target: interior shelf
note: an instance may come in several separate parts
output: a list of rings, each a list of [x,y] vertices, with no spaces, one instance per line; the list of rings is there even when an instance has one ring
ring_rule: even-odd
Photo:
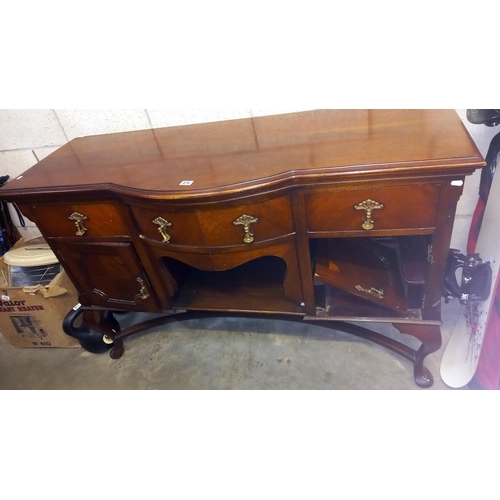
[[[328,285],[320,285],[315,287],[315,293],[317,300],[316,319],[329,319],[337,321],[374,322],[414,322],[422,320],[421,309],[408,309],[404,314],[400,314],[349,293]]]

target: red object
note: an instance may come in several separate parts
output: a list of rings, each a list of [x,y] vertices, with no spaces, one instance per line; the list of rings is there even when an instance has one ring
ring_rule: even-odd
[[[478,202],[472,219],[471,226],[469,232],[467,246],[467,254],[469,255],[474,254],[477,243],[482,222],[484,215],[486,204],[486,202],[480,197]]]

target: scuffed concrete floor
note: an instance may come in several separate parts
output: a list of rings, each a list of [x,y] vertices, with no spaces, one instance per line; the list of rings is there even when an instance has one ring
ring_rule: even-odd
[[[120,360],[111,360],[108,354],[94,355],[79,348],[69,349],[49,348],[45,349],[13,348],[0,334],[0,389],[52,389],[113,390],[117,389],[208,390],[421,390],[414,382],[411,362],[377,345],[354,336],[309,325],[270,320],[211,319],[180,322],[150,330],[125,339],[125,353]],[[439,366],[443,351],[457,319],[458,303],[443,304],[443,348],[426,358],[426,365],[434,375],[434,384],[430,390],[449,389],[440,379]],[[392,326],[377,325],[377,329],[392,334],[397,332]],[[404,335],[411,347],[417,347],[410,337]]]

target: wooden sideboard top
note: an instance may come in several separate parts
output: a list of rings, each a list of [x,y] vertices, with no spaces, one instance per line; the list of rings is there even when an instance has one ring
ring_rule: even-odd
[[[37,193],[75,193],[85,191],[108,190],[150,198],[177,199],[236,193],[289,182],[306,182],[320,175],[325,178],[348,180],[354,174],[362,174],[367,179],[410,174],[417,176],[443,172],[466,174],[486,164],[455,111],[451,110],[316,110],[304,112],[219,122],[83,137],[71,141],[2,188],[2,198],[13,199]]]

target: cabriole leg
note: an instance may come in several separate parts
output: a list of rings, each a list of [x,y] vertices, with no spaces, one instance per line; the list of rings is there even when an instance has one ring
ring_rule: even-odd
[[[439,326],[429,325],[403,324],[393,324],[395,328],[399,330],[403,334],[407,334],[417,338],[423,343],[415,354],[414,361],[414,375],[415,383],[419,386],[425,388],[431,387],[434,381],[430,370],[424,366],[424,359],[430,354],[438,350],[442,344],[441,332]]]

